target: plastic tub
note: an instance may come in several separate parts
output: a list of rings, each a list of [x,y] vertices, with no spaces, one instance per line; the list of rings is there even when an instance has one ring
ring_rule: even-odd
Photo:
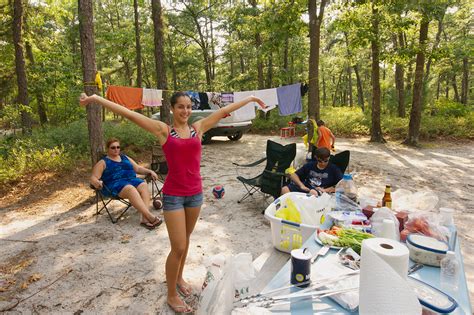
[[[410,253],[409,255],[412,260],[419,263],[428,265],[438,267],[440,266],[440,262],[445,256],[449,248],[448,244],[431,237],[420,234],[409,234],[406,243]]]
[[[265,217],[270,221],[272,236],[272,241],[275,248],[283,252],[289,253],[294,249],[300,248],[305,241],[312,236],[320,224],[324,222],[324,214],[329,211],[328,203],[330,198],[328,195],[319,197],[312,196],[302,193],[294,192],[290,192],[277,199],[265,209]],[[285,220],[275,217],[276,211],[285,205],[288,198],[290,198],[301,212],[302,223],[298,223]],[[306,224],[308,218],[307,214],[312,213],[311,220],[312,224]]]

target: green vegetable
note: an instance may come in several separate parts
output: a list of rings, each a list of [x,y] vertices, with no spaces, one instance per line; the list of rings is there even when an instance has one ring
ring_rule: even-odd
[[[342,247],[350,247],[359,254],[361,250],[361,244],[364,239],[372,238],[374,235],[364,232],[353,229],[342,229],[337,232],[338,236],[338,240],[334,242],[334,245]]]

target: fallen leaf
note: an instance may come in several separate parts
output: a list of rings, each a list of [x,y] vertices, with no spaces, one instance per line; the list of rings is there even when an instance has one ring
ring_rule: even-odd
[[[25,282],[19,287],[23,290],[27,289],[29,284],[26,282]]]
[[[34,273],[36,274],[31,275],[28,280],[29,283],[35,282],[41,279],[43,275],[38,273]]]

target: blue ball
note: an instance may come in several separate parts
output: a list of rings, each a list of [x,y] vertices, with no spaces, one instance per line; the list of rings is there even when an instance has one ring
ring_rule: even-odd
[[[225,193],[224,187],[222,185],[218,185],[214,187],[212,191],[213,194],[216,199],[219,199],[223,197]]]

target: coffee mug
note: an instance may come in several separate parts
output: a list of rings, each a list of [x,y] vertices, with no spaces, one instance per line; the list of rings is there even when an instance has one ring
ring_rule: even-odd
[[[303,249],[295,249],[291,251],[291,284],[298,285],[301,287],[306,287],[310,284],[311,262],[312,255],[307,248]],[[303,285],[299,285],[303,283]]]

